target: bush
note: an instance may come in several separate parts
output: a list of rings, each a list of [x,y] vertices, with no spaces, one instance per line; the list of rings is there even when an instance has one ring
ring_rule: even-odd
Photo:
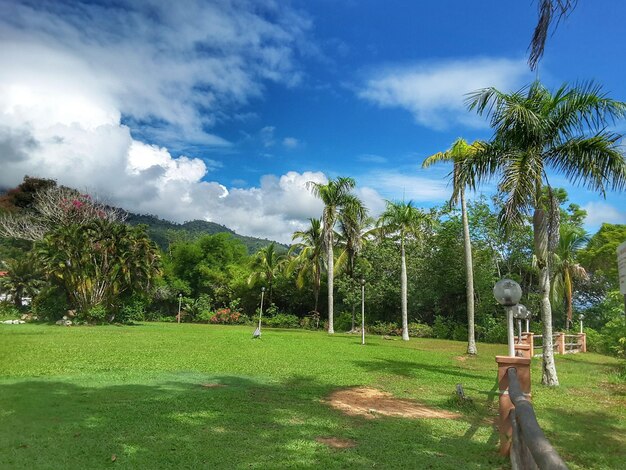
[[[116,315],[115,320],[120,322],[125,323],[136,321],[142,321],[146,319],[146,315],[145,302],[138,298],[132,298],[124,304],[120,310],[120,312]]]
[[[367,327],[367,331],[371,334],[380,335],[400,336],[402,332],[397,323],[389,322],[387,323],[378,321],[373,324]]]
[[[585,328],[584,331],[586,334],[587,351],[600,353],[603,352],[603,338],[601,334],[595,330],[591,328]]]
[[[209,322],[215,324],[237,324],[246,322],[247,318],[239,312],[233,311],[229,308],[220,308],[209,318]]]
[[[21,313],[17,307],[11,303],[5,302],[0,302],[0,319],[20,319]]]
[[[320,319],[319,317],[319,313],[314,312],[310,315],[306,316],[301,319],[300,320],[300,327],[306,329],[314,330],[319,328]]]
[[[285,328],[296,328],[300,325],[298,319],[295,315],[289,314],[279,313],[271,317],[266,317],[262,319],[262,323],[268,327]]]
[[[601,342],[602,346],[602,352],[614,355],[622,358],[626,358],[626,321],[623,316],[618,318],[615,318],[610,321],[602,328],[601,332],[602,338]]]
[[[351,330],[352,326],[352,316],[351,312],[342,312],[339,316],[335,317],[334,322],[334,326],[335,330],[340,331],[347,331]]]
[[[452,335],[454,326],[454,322],[450,319],[440,316],[435,316],[433,327],[432,326],[434,337],[440,339],[452,339]]]
[[[467,341],[468,339],[468,330],[467,326],[463,324],[455,323],[452,330],[452,339],[458,341]]]
[[[408,325],[409,337],[429,338],[434,337],[433,330],[431,326],[417,322],[410,322]]]
[[[89,308],[87,312],[80,315],[81,318],[89,322],[100,323],[106,321],[108,314],[107,309],[102,305],[96,305]]]
[[[56,321],[62,318],[67,312],[69,308],[67,302],[65,293],[59,289],[54,287],[49,287],[44,289],[33,299],[32,306],[32,312],[42,320],[51,321]]]

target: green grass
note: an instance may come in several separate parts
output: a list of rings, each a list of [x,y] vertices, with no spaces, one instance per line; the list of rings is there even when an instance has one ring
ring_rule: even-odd
[[[479,344],[480,357],[460,360],[465,348],[464,343],[416,338],[408,343],[371,337],[365,347],[356,336],[292,330],[265,330],[261,341],[250,340],[253,328],[201,325],[152,323],[129,327],[61,327],[46,325],[0,325],[0,467],[7,468],[321,468],[508,468],[507,460],[497,455],[498,435],[490,423],[497,411],[495,354],[505,354],[505,346]],[[533,364],[533,400],[541,426],[571,468],[620,468],[626,460],[626,385],[616,373],[618,362],[610,357],[588,354],[557,358],[557,365],[562,386],[554,390],[539,386],[540,360]],[[463,419],[454,420],[384,418],[368,419],[344,415],[325,404],[323,400],[337,388],[362,385],[371,386],[436,407],[462,412]],[[315,441],[318,436],[354,439],[357,447],[337,451]],[[456,382],[460,382],[477,407],[459,409],[452,398]],[[211,389],[202,384],[223,384]]]

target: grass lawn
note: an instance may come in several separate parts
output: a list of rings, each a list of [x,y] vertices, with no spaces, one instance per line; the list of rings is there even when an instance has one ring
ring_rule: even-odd
[[[497,409],[495,354],[505,354],[506,346],[479,344],[479,357],[464,358],[464,343],[429,339],[413,339],[407,343],[369,337],[367,346],[360,346],[360,337],[338,334],[331,337],[322,332],[265,329],[262,340],[251,340],[252,327],[148,323],[135,326],[65,327],[46,325],[0,325],[0,468],[94,469],[99,468],[396,468],[509,468],[507,460],[497,455],[498,436],[491,423]],[[533,361],[533,400],[541,426],[571,468],[623,468],[626,461],[626,382],[617,373],[617,360],[589,353],[556,358],[561,387],[552,390],[540,386],[540,360]],[[461,420],[347,416],[327,405],[323,400],[334,390],[352,386],[369,386],[434,407],[463,413]],[[460,410],[453,399],[455,384],[461,382],[477,408]],[[352,439],[356,447],[337,450],[315,440],[330,437]]]

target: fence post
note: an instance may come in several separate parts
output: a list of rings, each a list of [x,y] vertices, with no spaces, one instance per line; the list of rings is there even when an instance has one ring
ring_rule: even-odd
[[[527,332],[523,334],[523,338],[524,342],[530,346],[530,350],[531,354],[530,357],[532,357],[534,353],[533,354],[534,348],[534,333],[531,332]]]
[[[498,365],[499,408],[499,414],[498,425],[500,436],[500,453],[503,455],[508,455],[510,451],[512,435],[512,430],[511,421],[509,415],[514,406],[510,399],[508,392],[508,381],[507,370],[512,367],[516,368],[517,372],[517,376],[523,393],[530,395],[530,367],[531,359],[524,357],[496,356],[496,361]]]
[[[557,335],[556,346],[557,350],[557,354],[565,354],[565,349],[566,351],[565,344],[565,333],[561,332],[556,334]]]
[[[586,333],[580,333],[576,336],[578,336],[578,341],[580,352],[587,352],[586,337]]]

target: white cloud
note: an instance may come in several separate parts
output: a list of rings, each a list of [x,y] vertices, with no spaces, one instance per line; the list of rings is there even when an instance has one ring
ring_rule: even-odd
[[[322,207],[306,187],[307,180],[326,181],[322,173],[290,173],[280,176],[264,176],[258,188],[228,188],[216,181],[205,181],[221,162],[186,155],[174,156],[168,148],[152,144],[164,140],[223,147],[230,145],[225,139],[206,131],[216,120],[237,116],[250,98],[263,94],[263,81],[270,80],[292,86],[300,77],[293,57],[309,22],[285,6],[272,2],[225,1],[214,3],[188,1],[183,9],[173,2],[117,2],[114,7],[56,1],[31,4],[5,3],[0,25],[0,187],[16,186],[25,175],[55,178],[59,183],[89,191],[113,204],[138,212],[150,213],[179,222],[200,218],[224,224],[243,234],[289,241],[292,230],[303,228],[307,217],[318,216]],[[268,127],[263,131],[273,141],[274,128]]]
[[[370,77],[358,92],[359,97],[386,108],[402,108],[412,113],[417,123],[435,129],[442,129],[454,124],[473,126],[480,126],[483,121],[468,112],[464,104],[465,95],[478,89],[491,86],[504,90],[508,90],[519,87],[528,77],[528,69],[524,60],[477,58],[473,59],[392,67],[386,68]]]
[[[293,149],[297,148],[300,144],[299,140],[293,137],[285,137],[282,142],[282,145],[287,149]]]
[[[382,195],[385,199],[396,200],[412,200],[416,202],[441,202],[447,200],[450,196],[451,190],[446,179],[432,179],[417,175],[417,169],[414,170],[405,172],[393,170],[384,170],[366,174],[359,177],[359,181],[367,187],[372,188]]]
[[[596,228],[602,225],[602,223],[619,224],[626,224],[626,212],[622,211],[607,203],[603,202],[595,202],[591,201],[581,207],[588,212],[585,221],[585,225]]]
[[[360,161],[368,163],[380,164],[384,164],[388,162],[387,158],[379,155],[373,154],[362,154],[357,157]]]

